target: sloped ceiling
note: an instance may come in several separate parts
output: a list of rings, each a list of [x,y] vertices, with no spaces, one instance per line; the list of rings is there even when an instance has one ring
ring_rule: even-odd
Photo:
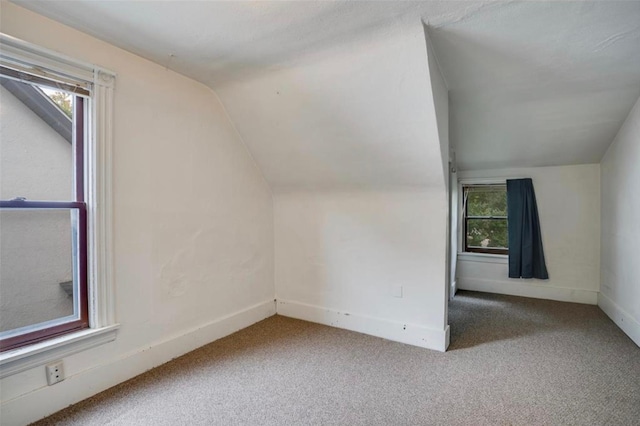
[[[367,39],[354,40],[330,51],[312,55],[287,66],[248,76],[217,86],[216,90],[225,105],[239,132],[274,190],[426,186],[443,186],[444,179],[434,106],[431,93],[424,28],[417,19],[413,24],[385,26],[383,31],[369,32]]]
[[[16,3],[133,52],[209,85],[220,96],[237,128],[270,183],[276,187],[352,185],[421,185],[434,180],[430,134],[423,130],[429,123],[428,87],[422,87],[427,53],[417,45],[415,29],[425,21],[450,93],[450,137],[461,169],[556,165],[598,162],[640,93],[640,2],[178,2],[32,1]]]
[[[523,2],[493,8],[458,21],[437,26],[429,31],[450,90],[451,138],[456,145],[458,166],[462,169],[477,169],[598,163],[640,94],[640,2]]]

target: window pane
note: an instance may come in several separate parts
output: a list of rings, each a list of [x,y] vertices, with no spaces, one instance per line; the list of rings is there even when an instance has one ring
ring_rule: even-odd
[[[489,186],[485,187],[468,187],[467,208],[467,213],[468,217],[477,216],[507,216],[507,206],[506,187],[502,186]]]
[[[467,246],[472,247],[495,248],[508,248],[508,242],[507,219],[467,219]]]
[[[65,321],[78,318],[79,294],[79,287],[77,254],[78,240],[77,236],[78,222],[76,209],[45,210],[41,209],[1,209],[0,214],[0,300],[0,334],[6,337],[8,331],[66,317]],[[19,332],[31,331],[33,327]]]
[[[72,124],[71,111],[74,97],[66,93],[41,88],[2,77],[0,81],[0,199],[9,200],[19,197],[23,197],[29,200],[69,201],[74,199],[73,184],[74,165],[72,139]]]

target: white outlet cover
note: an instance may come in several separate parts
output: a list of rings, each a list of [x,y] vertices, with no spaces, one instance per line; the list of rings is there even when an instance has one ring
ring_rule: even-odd
[[[65,379],[64,373],[63,362],[61,361],[57,361],[46,366],[46,372],[48,385],[52,385],[57,383]]]

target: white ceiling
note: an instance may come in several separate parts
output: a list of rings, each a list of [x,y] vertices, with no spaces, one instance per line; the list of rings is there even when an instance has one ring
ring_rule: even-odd
[[[277,187],[353,184],[396,185],[422,184],[433,177],[423,168],[434,154],[424,146],[425,105],[415,98],[427,95],[420,81],[427,54],[418,47],[415,30],[422,20],[429,25],[429,32],[450,91],[451,142],[455,144],[459,166],[466,169],[573,164],[598,162],[640,93],[640,2],[187,2],[20,1],[16,3],[102,39],[207,84],[218,93],[240,133],[271,184]]]
[[[429,31],[440,63],[449,85],[451,105],[451,138],[456,144],[460,169],[542,166],[589,163],[598,163],[640,94],[640,2],[525,2],[511,4],[482,11],[461,21],[446,24]]]
[[[191,77],[213,87],[274,66],[281,66],[297,59],[301,56],[351,41],[357,37],[365,37],[368,32],[406,15],[412,16],[419,21],[421,14],[427,14],[438,22],[455,20],[469,11],[481,8],[483,3],[375,1],[354,2],[350,1],[130,1],[80,0],[16,0],[15,3],[66,24]]]

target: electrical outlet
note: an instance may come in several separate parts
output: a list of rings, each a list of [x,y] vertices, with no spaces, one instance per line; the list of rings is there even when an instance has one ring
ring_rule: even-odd
[[[65,376],[64,377],[63,361],[57,361],[57,362],[47,365],[46,368],[47,379],[48,385],[52,385],[64,380]]]

